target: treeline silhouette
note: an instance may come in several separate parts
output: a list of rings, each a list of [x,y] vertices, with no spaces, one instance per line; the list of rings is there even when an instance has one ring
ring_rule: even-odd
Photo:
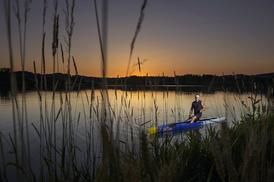
[[[126,90],[135,90],[139,89],[150,90],[171,90],[194,91],[212,92],[221,90],[224,91],[247,92],[256,90],[264,93],[271,92],[273,96],[274,73],[267,73],[269,74],[246,75],[242,74],[218,76],[205,74],[203,75],[193,75],[189,74],[185,75],[179,75],[174,77],[160,76],[133,76],[127,77],[107,78],[108,88],[114,88]],[[37,90],[35,89],[44,90],[64,90],[70,87],[70,90],[87,89],[96,89],[101,88],[102,79],[99,77],[92,77],[76,75],[68,76],[68,75],[59,73],[42,75],[43,74],[36,74],[29,72],[25,72],[25,82],[27,90]],[[9,69],[0,69],[0,91],[10,91],[10,74]],[[17,82],[16,81],[19,92],[22,87],[22,71],[14,72]],[[56,83],[54,87],[53,83],[53,76],[56,80]],[[68,85],[67,79],[70,78],[71,85]]]

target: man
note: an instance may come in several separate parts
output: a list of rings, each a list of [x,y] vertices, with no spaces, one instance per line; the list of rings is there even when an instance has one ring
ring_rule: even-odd
[[[189,119],[190,123],[191,123],[195,122],[201,118],[202,114],[202,112],[204,109],[202,102],[200,99],[200,97],[197,93],[197,95],[195,95],[195,101],[192,102],[192,104],[189,115]],[[194,114],[192,114],[193,112],[194,110]]]

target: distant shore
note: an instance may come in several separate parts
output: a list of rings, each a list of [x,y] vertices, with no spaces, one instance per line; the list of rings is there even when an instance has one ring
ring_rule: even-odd
[[[233,75],[225,75],[221,76],[209,75],[179,75],[174,77],[160,76],[135,76],[115,78],[107,78],[108,88],[126,90],[171,90],[194,91],[212,92],[217,91],[227,91],[246,92],[255,90],[266,93],[271,91],[273,96],[274,80],[274,73],[266,73],[268,74],[246,75],[241,74]],[[92,77],[77,75],[72,75],[68,77],[68,75],[60,73],[43,75],[41,74],[35,74],[31,72],[25,72],[25,82],[27,90],[53,90],[53,80],[55,80],[55,90],[65,90],[68,88],[67,81],[70,77],[70,90],[87,89],[97,89],[101,88],[102,78],[98,77]],[[8,69],[0,69],[0,91],[10,91],[10,73]],[[22,78],[23,72],[19,71],[14,73],[17,81],[17,87],[19,91],[22,86]]]

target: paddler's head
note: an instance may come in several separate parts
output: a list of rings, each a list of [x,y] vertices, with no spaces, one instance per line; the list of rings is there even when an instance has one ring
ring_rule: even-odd
[[[197,93],[195,96],[195,100],[197,103],[200,99],[200,97]]]

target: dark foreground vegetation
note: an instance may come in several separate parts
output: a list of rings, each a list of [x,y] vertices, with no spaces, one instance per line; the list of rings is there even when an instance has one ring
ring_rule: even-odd
[[[198,132],[191,132],[186,134],[187,138],[185,141],[178,141],[174,143],[170,143],[168,138],[164,139],[163,143],[160,144],[155,141],[151,142],[147,141],[145,134],[141,134],[140,155],[134,155],[129,152],[120,159],[116,166],[119,170],[116,180],[119,181],[208,181],[272,181],[274,173],[274,136],[273,132],[274,128],[274,119],[273,115],[270,115],[257,118],[244,117],[242,121],[229,128],[224,124],[219,131],[208,129],[208,135],[203,136]],[[105,175],[105,180],[110,181],[116,177],[111,175],[111,170],[109,175]],[[112,171],[114,176],[116,172]]]

